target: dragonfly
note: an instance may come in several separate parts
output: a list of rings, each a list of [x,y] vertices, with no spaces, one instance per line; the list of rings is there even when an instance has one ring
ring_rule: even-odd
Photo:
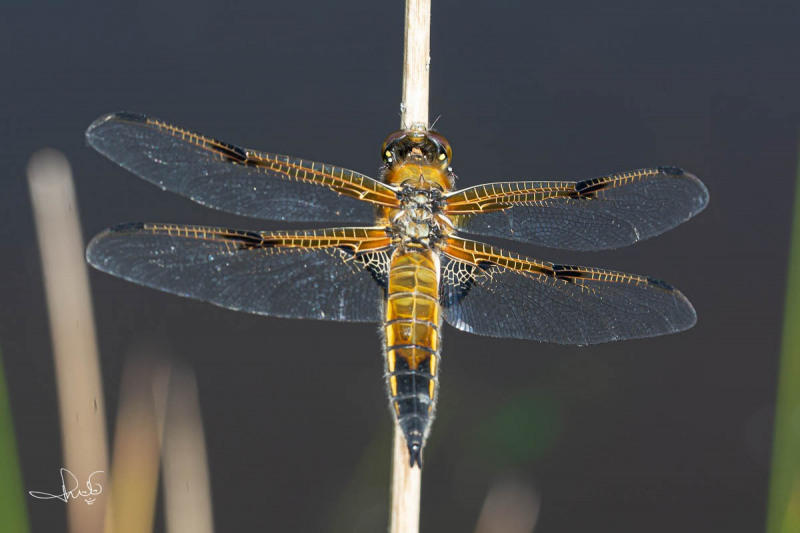
[[[288,318],[380,323],[389,406],[406,439],[411,467],[420,466],[423,447],[430,430],[439,391],[443,322],[473,334],[573,345],[582,345],[676,333],[694,326],[697,316],[690,302],[670,284],[654,277],[539,260],[472,239],[466,235],[497,238],[559,249],[586,251],[619,248],[659,234],[691,218],[707,206],[708,190],[695,176],[677,167],[648,168],[577,181],[511,181],[456,188],[451,145],[440,133],[426,129],[400,130],[389,135],[382,146],[379,180],[332,164],[246,149],[143,115],[116,112],[99,118],[86,130],[87,143],[104,156],[147,181],[209,207],[270,221],[336,224],[333,228],[296,231],[256,231],[164,223],[131,223],[114,226],[97,235],[87,247],[87,260],[97,269],[136,283],[238,311]]]

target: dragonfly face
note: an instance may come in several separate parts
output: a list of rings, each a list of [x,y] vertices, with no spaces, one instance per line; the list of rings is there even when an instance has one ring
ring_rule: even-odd
[[[389,135],[383,145],[382,153],[386,168],[383,177],[383,181],[388,184],[401,186],[405,184],[415,187],[426,188],[436,187],[443,191],[449,191],[453,187],[455,179],[450,166],[452,158],[452,150],[446,139],[437,133],[430,131],[408,130],[400,130]]]
[[[389,135],[382,148],[384,165],[380,181],[344,168],[287,156],[245,149],[141,115],[118,113],[98,118],[87,131],[87,142],[108,158],[146,180],[207,206],[267,220],[302,222],[346,222],[346,226],[300,231],[251,231],[157,223],[137,223],[113,227],[94,237],[87,250],[87,260],[99,269],[140,284],[236,310],[281,317],[382,323],[386,383],[392,408],[407,440],[412,464],[421,464],[421,453],[437,400],[443,322],[475,334],[579,345],[668,334],[688,329],[697,319],[689,300],[667,283],[652,277],[538,260],[462,237],[461,233],[502,238],[549,247],[576,250],[603,250],[628,245],[671,229],[704,209],[709,193],[697,178],[677,167],[648,168],[579,181],[544,180],[490,183],[454,190],[451,147],[441,135],[428,131],[404,130]]]

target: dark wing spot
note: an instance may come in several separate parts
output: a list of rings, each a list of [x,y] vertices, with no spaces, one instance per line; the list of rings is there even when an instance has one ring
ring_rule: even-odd
[[[124,223],[118,224],[106,230],[110,233],[124,232],[131,231],[136,231],[144,229],[144,223],[140,222],[131,222],[129,223]]]
[[[680,175],[685,174],[685,170],[679,167],[669,166],[658,167],[659,172],[668,175]]]
[[[595,197],[598,191],[608,187],[612,182],[599,178],[593,178],[595,179],[585,180],[575,184],[575,190],[577,195],[573,197],[583,198],[591,198]]]
[[[567,265],[553,265],[552,268],[553,275],[558,279],[568,282],[574,282],[574,280],[588,277],[586,272],[578,269],[575,267]]]
[[[675,288],[665,281],[656,278],[650,277],[646,277],[648,284],[650,284],[663,289],[672,292]]]
[[[239,248],[242,249],[269,248],[274,247],[275,242],[264,239],[260,233],[248,231],[246,232],[238,232],[225,235],[226,240],[240,243]]]
[[[123,111],[112,114],[108,116],[109,119],[114,117],[130,122],[144,123],[147,121],[147,117],[145,115],[136,113],[128,112]]]
[[[242,148],[217,140],[213,140],[216,151],[222,155],[226,159],[235,163],[244,164],[250,163],[255,165],[255,162],[250,161],[246,153]]]

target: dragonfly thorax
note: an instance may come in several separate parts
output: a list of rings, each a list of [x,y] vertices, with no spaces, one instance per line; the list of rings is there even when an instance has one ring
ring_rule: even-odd
[[[441,210],[443,199],[441,191],[437,188],[424,189],[406,185],[400,193],[401,207],[395,211],[391,217],[393,231],[396,238],[404,244],[415,244],[431,248],[445,233],[449,222]]]

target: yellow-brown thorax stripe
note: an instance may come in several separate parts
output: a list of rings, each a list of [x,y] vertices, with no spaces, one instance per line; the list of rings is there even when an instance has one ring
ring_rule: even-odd
[[[406,163],[388,169],[385,173],[383,179],[389,185],[401,186],[406,183],[411,183],[422,188],[429,188],[433,185],[437,186],[444,191],[449,191],[452,186],[451,179],[444,169],[428,164],[422,164]]]
[[[423,426],[427,426],[428,413],[432,410],[435,396],[436,376],[440,346],[440,333],[441,317],[439,305],[439,258],[437,253],[429,249],[420,249],[398,247],[392,254],[389,273],[384,328],[388,385],[393,405],[400,421],[407,416],[418,416]]]

